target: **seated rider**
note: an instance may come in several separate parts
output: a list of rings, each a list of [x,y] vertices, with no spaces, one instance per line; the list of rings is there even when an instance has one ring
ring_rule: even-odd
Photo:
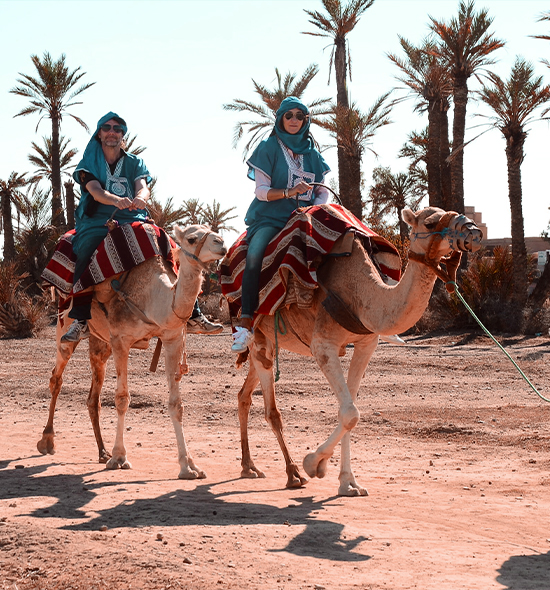
[[[242,312],[235,329],[232,351],[239,353],[246,351],[252,339],[252,320],[258,305],[260,273],[265,250],[269,242],[286,224],[290,216],[296,208],[327,202],[329,193],[325,187],[311,186],[312,182],[323,183],[329,168],[316,146],[310,132],[310,120],[308,107],[295,97],[287,97],[281,104],[276,114],[276,121],[271,135],[260,143],[247,162],[249,168],[248,177],[256,182],[255,197],[249,208],[245,217],[247,228],[246,238],[248,245],[246,264],[242,280]]]
[[[73,283],[77,282],[89,263],[93,253],[104,239],[109,231],[105,224],[114,212],[114,219],[122,224],[136,221],[147,222],[146,203],[150,196],[148,184],[151,180],[150,174],[142,159],[132,154],[125,152],[124,137],[127,132],[127,126],[125,120],[113,112],[109,112],[99,120],[97,127],[84,152],[83,157],[73,173],[74,180],[80,185],[81,198],[75,213],[75,235],[72,242],[76,263]],[[74,321],[61,339],[62,342],[76,342],[89,336],[87,320],[91,319],[92,291],[85,291],[74,296],[72,308],[68,314]],[[213,324],[203,317],[196,303],[193,315],[203,332],[214,333],[221,331],[224,326]],[[189,332],[198,331],[196,324]],[[201,318],[207,321],[201,327]]]

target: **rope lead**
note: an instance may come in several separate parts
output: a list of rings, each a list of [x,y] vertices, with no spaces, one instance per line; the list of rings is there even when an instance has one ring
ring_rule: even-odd
[[[478,318],[459,292],[458,287],[454,281],[450,281],[446,284],[454,285],[455,293],[462,303],[483,330],[497,345],[513,364],[526,382],[541,399],[550,403],[550,399],[543,396],[531,382],[507,351],[502,346],[493,336]]]

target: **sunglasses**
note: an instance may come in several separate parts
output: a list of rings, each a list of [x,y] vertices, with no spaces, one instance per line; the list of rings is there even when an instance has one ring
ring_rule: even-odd
[[[290,111],[289,111],[284,114],[284,118],[287,120],[292,120],[290,119],[295,118],[299,121],[302,121],[308,117],[303,112],[299,111],[295,113]]]
[[[124,131],[123,127],[119,125],[116,125],[104,124],[100,126],[100,129],[105,132],[112,130],[117,133],[123,133]]]

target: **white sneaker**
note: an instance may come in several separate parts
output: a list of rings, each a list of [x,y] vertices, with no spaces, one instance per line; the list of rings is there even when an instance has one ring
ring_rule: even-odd
[[[402,345],[406,344],[404,340],[399,337],[399,336],[395,334],[393,335],[379,335],[379,339],[389,343],[395,344]]]
[[[231,348],[232,352],[240,353],[244,352],[248,349],[252,342],[253,338],[253,332],[245,328],[238,326],[233,334],[233,344]]]
[[[61,342],[78,342],[83,339],[88,338],[90,334],[87,321],[85,320],[74,320],[65,334],[61,338]]]

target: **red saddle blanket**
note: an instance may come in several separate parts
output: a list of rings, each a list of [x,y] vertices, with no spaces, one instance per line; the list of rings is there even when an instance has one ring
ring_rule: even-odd
[[[172,264],[177,274],[177,269],[171,249],[176,247],[175,242],[168,236],[164,230],[152,224],[133,222],[133,223],[121,225],[110,231],[104,240],[94,253],[87,268],[73,287],[73,281],[76,259],[72,246],[72,241],[75,234],[74,230],[65,233],[58,243],[51,259],[41,275],[44,280],[66,295],[75,294],[87,288],[100,283],[117,274],[130,270],[146,260],[155,256],[162,256]]]
[[[314,206],[293,213],[283,230],[272,239],[265,252],[260,279],[260,285],[258,314],[272,315],[285,301],[290,272],[300,285],[307,289],[317,289],[316,268],[320,258],[329,254],[337,241],[343,234],[352,231],[373,241],[379,251],[388,252],[399,257],[397,249],[389,242],[367,227],[344,207],[334,204]],[[246,261],[247,245],[245,231],[230,248],[220,267],[220,280],[222,292],[229,304],[230,315],[235,318],[239,316],[241,308],[241,289],[243,273]],[[396,269],[380,265],[382,271],[396,281],[400,280],[400,268]]]

